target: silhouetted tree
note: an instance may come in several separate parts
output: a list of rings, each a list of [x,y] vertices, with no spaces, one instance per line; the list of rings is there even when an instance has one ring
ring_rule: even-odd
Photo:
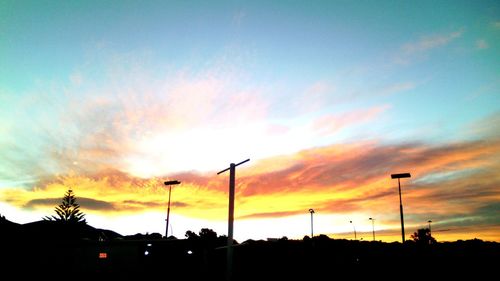
[[[186,230],[185,237],[189,240],[195,240],[199,238],[199,236],[197,234],[192,231],[188,230],[187,232]]]
[[[45,220],[58,221],[69,223],[79,223],[86,224],[85,215],[80,209],[80,205],[76,203],[76,198],[72,190],[70,188],[65,194],[62,200],[62,202],[59,206],[55,207],[55,211],[58,216],[48,216],[44,218]]]
[[[423,229],[418,229],[415,233],[411,235],[411,238],[418,244],[427,245],[436,243],[436,239],[431,236],[431,233],[429,229],[427,228],[421,228]]]
[[[210,240],[212,241],[217,239],[217,233],[211,229],[206,228],[202,228],[199,232],[199,237],[202,239],[206,240]]]
[[[156,232],[154,233],[149,234],[148,240],[149,239],[161,239],[162,237],[163,236],[159,233]]]
[[[321,234],[319,235],[314,237],[314,239],[322,241],[327,241],[331,239],[326,235],[324,234]]]

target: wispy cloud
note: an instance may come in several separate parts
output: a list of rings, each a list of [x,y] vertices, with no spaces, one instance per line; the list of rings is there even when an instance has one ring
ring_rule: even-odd
[[[386,96],[393,95],[393,94],[408,91],[414,89],[417,85],[413,82],[400,82],[402,83],[398,83],[386,86],[379,91],[380,95]]]
[[[438,35],[421,37],[421,39],[416,42],[410,43],[403,45],[402,50],[405,54],[411,54],[428,51],[429,50],[446,45],[453,40],[462,36],[464,30],[460,30],[452,33]]]
[[[432,50],[448,45],[451,42],[461,37],[465,30],[461,29],[450,33],[433,35],[431,36],[425,36],[421,37],[418,41],[408,43],[402,46],[400,50],[395,57],[395,62],[401,64],[407,64],[420,57],[425,55]]]
[[[293,107],[298,108],[298,112],[306,113],[321,109],[327,106],[332,103],[332,97],[335,97],[336,88],[332,83],[325,81],[316,81],[311,85],[306,88],[301,95],[293,100]]]
[[[1,148],[0,157],[2,178],[13,182],[30,175],[35,181],[54,174],[63,174],[71,172],[89,173],[112,168],[148,177],[170,171],[189,170],[196,161],[200,169],[207,169],[199,159],[213,159],[227,148],[234,146],[233,141],[220,136],[233,134],[243,138],[255,134],[264,135],[267,129],[255,125],[253,131],[240,129],[242,125],[250,126],[260,122],[267,116],[268,103],[258,88],[243,87],[236,70],[226,65],[214,65],[199,71],[179,69],[165,72],[164,76],[152,73],[141,62],[111,61],[104,69],[110,69],[105,78],[108,83],[101,84],[86,76],[92,77],[92,69],[83,69],[70,76],[67,84],[50,85],[43,83],[29,93],[8,102],[12,111],[19,115],[16,119],[6,111],[2,112],[2,135],[10,136],[0,141]],[[214,136],[202,142],[198,141],[204,136]],[[197,154],[191,153],[195,149]]]
[[[321,135],[325,135],[334,133],[343,128],[346,127],[375,120],[374,119],[390,107],[391,106],[386,105],[384,106],[379,106],[367,109],[356,110],[345,113],[324,115],[315,120],[312,124],[313,130],[318,132]]]
[[[88,78],[90,70],[77,70],[66,86],[56,87],[54,94],[43,94],[47,88],[43,86],[17,103],[10,102],[17,111],[24,112],[33,103],[42,103],[43,111],[38,110],[20,118],[32,121],[28,130],[21,129],[22,123],[10,118],[6,134],[11,136],[0,153],[1,172],[7,180],[2,186],[26,178],[26,187],[54,174],[94,174],[106,170],[115,170],[146,178],[195,169],[202,171],[215,170],[225,166],[236,158],[243,158],[252,155],[254,159],[262,159],[275,155],[294,153],[306,147],[313,147],[318,138],[348,127],[355,127],[375,120],[389,106],[376,106],[372,109],[346,110],[338,114],[324,114],[321,118],[314,113],[324,110],[328,103],[323,103],[335,89],[332,84],[317,82],[306,91],[304,104],[311,105],[314,110],[287,120],[269,118],[269,112],[281,105],[266,97],[265,91],[257,87],[246,87],[237,69],[223,65],[216,65],[197,71],[178,69],[167,71],[164,76],[151,73],[142,66],[135,66],[135,62],[119,62],[109,66],[108,83],[101,85]],[[298,99],[292,98],[286,101],[292,105]],[[403,90],[410,85],[401,85],[397,90]],[[34,133],[33,128],[40,128]]]
[[[476,49],[481,50],[488,49],[489,47],[489,45],[485,39],[481,39],[477,40],[475,45],[476,47]]]
[[[476,138],[483,137],[487,139],[500,139],[500,112],[498,111],[470,124],[466,128],[465,133]],[[500,85],[500,79],[495,84],[496,86]],[[493,85],[489,85],[491,89]]]

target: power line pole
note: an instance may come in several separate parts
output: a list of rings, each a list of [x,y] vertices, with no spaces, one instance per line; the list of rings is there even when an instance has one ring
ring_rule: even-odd
[[[235,169],[236,167],[249,161],[251,159],[247,159],[237,164],[231,163],[229,168],[227,168],[217,173],[218,175],[228,170],[230,171],[229,184],[229,199],[228,222],[228,229],[227,252],[227,270],[226,277],[227,281],[232,281],[232,273],[233,251],[233,233],[234,211],[235,189]]]
[[[401,195],[401,191],[400,178],[407,178],[411,177],[410,173],[401,173],[399,174],[392,174],[391,177],[393,179],[397,178],[398,180],[399,199],[400,203],[400,213],[401,223],[402,239],[403,244],[405,241],[404,219],[403,213],[403,209]]]

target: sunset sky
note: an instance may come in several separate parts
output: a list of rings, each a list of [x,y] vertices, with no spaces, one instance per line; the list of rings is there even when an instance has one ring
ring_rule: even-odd
[[[476,238],[500,242],[500,1],[68,1],[9,1],[0,1],[0,213],[13,222],[26,223],[51,215],[67,189],[72,188],[90,225],[127,234],[159,232],[164,235],[168,192],[162,182],[176,179],[183,183],[172,189],[171,234],[182,239],[186,230],[214,229],[217,233],[227,235],[228,175],[215,173],[250,157],[251,161],[237,168],[234,238],[239,241],[277,237],[301,238],[311,233],[309,208],[314,208],[314,233],[352,240],[354,227],[359,239],[372,240],[372,216],[378,241],[401,241],[397,180],[391,180],[391,173],[411,172],[412,177],[401,181],[407,239],[431,220],[433,234],[439,242]]]

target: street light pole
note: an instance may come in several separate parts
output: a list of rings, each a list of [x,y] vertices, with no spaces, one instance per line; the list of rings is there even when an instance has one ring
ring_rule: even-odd
[[[310,209],[309,210],[311,217],[311,238],[313,238],[313,215],[315,212],[312,208]]]
[[[217,173],[217,175],[229,170],[230,171],[229,184],[229,199],[228,222],[228,230],[227,251],[227,273],[226,277],[228,281],[232,280],[232,271],[233,249],[233,233],[234,211],[235,189],[235,169],[236,167],[249,161],[251,159],[247,159],[237,164],[230,163],[230,167],[223,170]]]
[[[368,219],[372,221],[372,227],[373,241],[375,241],[375,237],[374,224],[375,219],[374,218],[370,218]]]
[[[411,177],[410,173],[401,173],[399,174],[392,174],[391,177],[393,179],[397,178],[398,180],[399,199],[400,203],[400,209],[401,225],[402,237],[402,241],[404,244],[405,240],[404,221],[403,210],[401,195],[400,178],[407,178]]]
[[[432,220],[428,220],[429,235],[432,236],[431,233],[431,226]]]
[[[171,195],[171,191],[172,185],[176,185],[180,184],[180,181],[174,180],[172,181],[168,181],[164,182],[165,185],[169,187],[169,192],[168,207],[167,211],[166,228],[165,237],[168,238],[169,221],[170,207]]]
[[[354,232],[354,236],[355,240],[357,240],[357,236],[355,227],[352,221],[349,222],[352,224]]]

